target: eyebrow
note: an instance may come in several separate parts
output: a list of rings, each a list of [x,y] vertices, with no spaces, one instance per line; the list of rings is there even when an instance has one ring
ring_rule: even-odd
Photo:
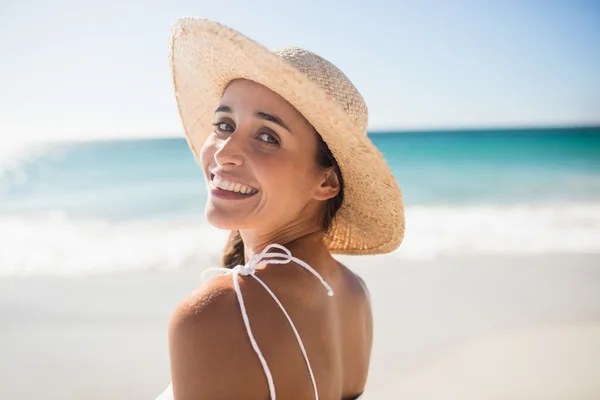
[[[232,109],[228,106],[224,105],[221,105],[216,108],[215,113],[221,112],[232,113]]]
[[[285,129],[292,134],[293,134],[290,128],[278,117],[274,115],[259,111],[253,113],[256,117],[276,124],[280,126]],[[222,112],[228,113],[232,113],[233,111],[230,106],[225,105],[221,105],[215,109],[215,113]]]

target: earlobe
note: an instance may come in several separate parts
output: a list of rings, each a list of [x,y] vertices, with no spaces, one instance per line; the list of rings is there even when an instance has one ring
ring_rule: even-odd
[[[322,181],[315,194],[315,199],[322,201],[328,200],[334,197],[339,193],[340,189],[339,179],[338,179],[337,175],[333,170],[329,170],[326,174],[324,180]]]

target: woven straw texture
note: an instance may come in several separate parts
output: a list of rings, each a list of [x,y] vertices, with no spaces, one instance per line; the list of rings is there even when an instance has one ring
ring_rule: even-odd
[[[302,113],[321,135],[339,164],[345,184],[344,201],[324,238],[332,253],[361,255],[387,253],[399,247],[404,237],[405,223],[401,190],[382,155],[367,136],[368,111],[362,96],[351,82],[337,67],[314,53],[295,47],[271,51],[236,31],[216,22],[200,18],[182,18],[173,27],[170,46],[170,57],[175,93],[188,144],[197,159],[202,145],[213,129],[211,124],[214,112],[227,86],[232,80],[242,78],[262,84],[280,95]]]

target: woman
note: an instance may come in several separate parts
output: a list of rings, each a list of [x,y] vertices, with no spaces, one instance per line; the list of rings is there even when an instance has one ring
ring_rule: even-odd
[[[217,228],[232,231],[223,259],[224,273],[206,280],[196,291],[178,305],[170,321],[169,336],[172,383],[162,396],[179,400],[198,399],[356,399],[366,386],[372,341],[372,319],[368,291],[361,279],[333,258],[332,254],[375,254],[393,251],[400,245],[405,231],[401,192],[383,158],[366,136],[367,109],[361,95],[341,71],[323,58],[302,49],[288,48],[272,52],[230,28],[203,19],[185,18],[176,23],[171,40],[171,62],[176,98],[189,145],[206,178],[209,191],[206,207],[206,219]]]

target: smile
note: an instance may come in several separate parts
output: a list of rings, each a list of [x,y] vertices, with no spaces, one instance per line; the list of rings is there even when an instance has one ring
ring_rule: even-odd
[[[213,189],[214,194],[225,194],[222,192],[228,192],[234,194],[245,196],[250,196],[256,194],[259,190],[250,186],[237,182],[235,182],[225,179],[213,174],[210,174],[211,179],[210,182],[211,189]]]

